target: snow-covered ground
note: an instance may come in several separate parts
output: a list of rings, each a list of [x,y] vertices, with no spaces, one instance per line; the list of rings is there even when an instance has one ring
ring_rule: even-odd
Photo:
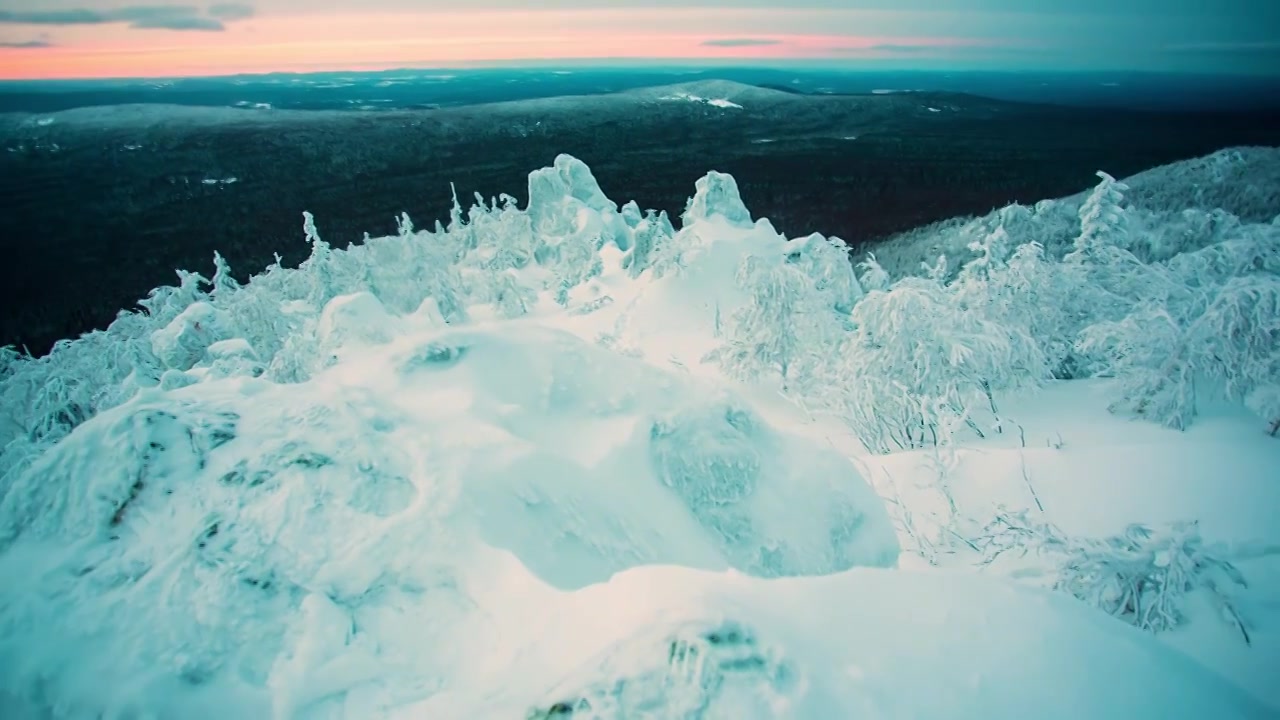
[[[873,262],[856,278],[839,243],[816,235],[788,240],[741,204],[733,178],[713,172],[699,181],[678,231],[666,216],[608,200],[583,164],[566,156],[530,176],[529,208],[504,199],[455,212],[447,227],[421,233],[403,216],[399,235],[335,251],[306,216],[312,256],[299,270],[274,267],[239,286],[219,257],[210,281],[190,274],[144,301],[146,309],[37,360],[5,356],[0,385],[0,715],[6,718],[706,718],[1278,718],[1273,668],[1280,667],[1279,440],[1266,434],[1269,405],[1217,399],[1203,382],[1195,420],[1180,431],[1107,411],[1130,391],[1125,378],[1050,380],[1026,368],[1061,344],[1042,337],[1026,349],[1000,334],[971,338],[965,319],[940,315],[935,329],[917,305],[942,292],[972,315],[1042,328],[1047,319],[1014,302],[988,307],[971,293],[1015,292],[1006,273],[1039,268],[1028,255],[975,248],[988,263],[954,281],[887,278]],[[991,400],[938,374],[982,365],[989,344],[1035,383],[983,374]],[[1084,207],[1081,234],[1089,243],[1119,227],[1107,182]],[[921,375],[869,376],[901,333]],[[867,448],[906,429],[908,448],[874,453]],[[1268,331],[1266,314],[1237,324],[1237,339]],[[1069,278],[1104,267],[1070,260],[1051,268]],[[904,409],[897,387],[918,407],[901,428],[889,416]],[[1100,552],[1092,543],[1120,537],[1136,544]],[[1143,585],[1119,605],[1116,594],[1133,577]],[[1129,530],[1137,522],[1153,528],[1153,544]],[[1250,399],[1276,381],[1253,377]],[[1183,545],[1155,542],[1172,531]]]

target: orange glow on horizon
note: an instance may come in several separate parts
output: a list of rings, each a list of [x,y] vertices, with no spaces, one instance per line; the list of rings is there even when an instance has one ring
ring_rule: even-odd
[[[0,79],[120,78],[133,77],[149,78],[290,72],[392,69],[417,66],[462,67],[478,63],[603,59],[636,60],[697,60],[720,59],[760,60],[885,57],[874,47],[891,44],[946,48],[970,44],[959,38],[750,33],[742,35],[769,44],[707,45],[725,35],[705,32],[671,32],[653,19],[603,12],[573,14],[537,12],[425,14],[377,14],[261,18],[221,33],[186,33],[138,31],[121,26],[71,26],[59,30],[54,48],[0,48]]]

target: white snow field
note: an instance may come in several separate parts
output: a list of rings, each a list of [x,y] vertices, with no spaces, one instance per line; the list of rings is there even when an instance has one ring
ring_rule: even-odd
[[[1175,214],[1126,205],[1126,185],[1107,177],[1072,209],[1071,240],[1047,253],[1039,241],[1062,234],[1062,212],[1006,213],[932,243],[959,250],[901,270],[848,262],[844,242],[815,235],[788,239],[746,209],[732,177],[713,172],[699,180],[678,229],[665,215],[609,201],[583,163],[565,155],[530,175],[528,208],[503,195],[422,232],[402,215],[399,234],[335,250],[307,214],[302,228],[313,254],[297,269],[274,265],[241,286],[220,256],[209,279],[184,271],[114,323],[35,358],[0,352],[0,717],[9,718],[710,720],[880,718],[1280,718],[1280,528],[1280,219],[1261,222],[1191,203]],[[1198,187],[1210,180],[1190,172],[1170,179]]]

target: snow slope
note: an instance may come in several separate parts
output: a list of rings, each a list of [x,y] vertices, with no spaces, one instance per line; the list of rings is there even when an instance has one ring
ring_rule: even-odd
[[[711,359],[730,335],[759,320],[765,295],[799,278],[814,291],[792,319],[807,324],[824,303],[843,314],[862,294],[839,248],[819,236],[788,241],[743,206],[732,177],[713,172],[699,181],[678,232],[665,217],[606,199],[586,166],[564,155],[530,177],[530,208],[485,202],[428,233],[401,217],[401,235],[332,250],[308,215],[304,229],[314,253],[300,269],[272,268],[239,287],[219,259],[210,281],[188,274],[104,331],[62,346],[43,360],[7,358],[0,374],[0,574],[0,709],[5,718],[800,718],[1257,718],[1277,716],[1280,700],[1266,683],[1266,669],[1280,653],[1274,590],[1262,581],[1247,595],[1259,624],[1248,647],[1213,617],[1154,637],[1060,592],[1034,587],[1037,565],[989,566],[946,533],[977,531],[949,516],[940,488],[972,518],[1030,506],[1033,486],[1054,523],[1076,534],[1110,534],[1126,523],[1199,518],[1212,541],[1255,544],[1272,538],[1280,443],[1261,435],[1237,406],[1207,407],[1187,434],[1106,415],[1108,382],[1070,381],[1006,402],[1009,432],[935,449],[871,456],[846,426],[797,402],[798,378],[733,380]],[[1248,577],[1275,576],[1263,552]]]

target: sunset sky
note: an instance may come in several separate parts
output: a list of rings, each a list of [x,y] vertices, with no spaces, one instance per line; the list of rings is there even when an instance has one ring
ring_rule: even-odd
[[[292,71],[369,70],[405,67],[457,67],[480,63],[519,64],[604,58],[620,61],[732,61],[762,65],[794,62],[888,69],[1119,70],[1226,72],[1280,75],[1280,0],[749,0],[474,0],[249,0],[198,5],[160,0],[0,0],[0,78],[159,77]]]

